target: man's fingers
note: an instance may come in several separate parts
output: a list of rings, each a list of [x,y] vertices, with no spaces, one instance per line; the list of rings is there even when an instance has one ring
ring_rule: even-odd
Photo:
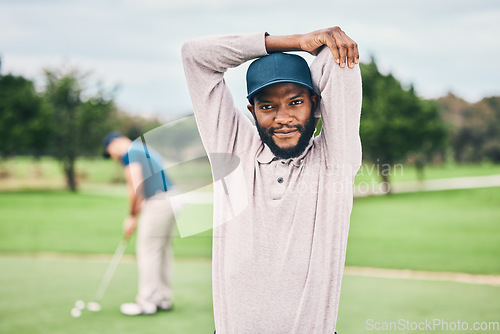
[[[340,67],[344,68],[346,66],[347,48],[347,44],[340,32],[341,32],[340,28],[337,27],[332,30],[332,36],[335,40],[335,41],[338,51],[340,58]]]
[[[309,52],[315,56],[320,50],[322,45],[327,45],[333,56],[335,62],[343,68],[347,67],[352,68],[359,63],[359,53],[357,44],[350,38],[338,27],[333,27],[313,32],[307,35],[305,46],[302,49]]]
[[[339,51],[337,46],[336,41],[331,35],[328,35],[327,34],[325,43],[327,46],[331,51],[334,59],[337,64],[340,64],[340,60],[341,56],[340,57]]]
[[[341,35],[347,46],[347,61],[349,68],[353,68],[355,64],[359,64],[359,55],[358,48],[357,44],[342,31],[340,31]]]

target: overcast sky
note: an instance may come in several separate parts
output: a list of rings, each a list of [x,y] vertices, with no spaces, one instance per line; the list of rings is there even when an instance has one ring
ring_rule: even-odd
[[[368,61],[373,55],[383,73],[391,72],[405,84],[413,83],[419,95],[430,98],[441,96],[450,91],[471,101],[476,101],[486,96],[500,95],[500,0],[382,0],[343,1],[301,0],[254,0],[250,1],[226,0],[0,0],[0,53],[2,57],[2,74],[10,73],[27,76],[41,82],[43,68],[77,67],[86,71],[92,71],[94,80],[102,80],[107,87],[120,86],[115,98],[122,109],[138,113],[156,113],[167,117],[190,111],[191,107],[180,58],[180,48],[184,40],[211,34],[265,31],[275,35],[307,32],[337,24],[360,45],[361,61]],[[245,109],[244,66],[228,73],[227,78],[238,106]]]

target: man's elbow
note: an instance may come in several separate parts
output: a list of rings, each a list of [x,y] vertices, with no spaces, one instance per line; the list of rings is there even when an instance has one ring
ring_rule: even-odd
[[[193,45],[193,41],[191,40],[189,40],[184,42],[181,48],[181,55],[183,59],[184,59],[190,55],[191,53],[192,55]]]
[[[183,63],[189,62],[195,60],[196,56],[199,55],[200,44],[198,40],[194,39],[195,40],[189,40],[183,43],[182,47],[181,48],[181,55]]]

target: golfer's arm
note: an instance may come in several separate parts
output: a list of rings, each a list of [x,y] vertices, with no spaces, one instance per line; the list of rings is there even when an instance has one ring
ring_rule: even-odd
[[[129,199],[130,203],[129,208],[129,215],[135,217],[139,215],[141,208],[143,194],[137,194],[137,191],[139,191],[139,185],[141,185],[143,181],[141,164],[137,163],[131,163],[125,167],[125,174],[127,183]]]

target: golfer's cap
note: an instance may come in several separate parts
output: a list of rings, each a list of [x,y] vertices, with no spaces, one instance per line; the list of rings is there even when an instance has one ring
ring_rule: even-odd
[[[104,149],[108,149],[107,148],[111,142],[111,141],[115,139],[123,136],[120,132],[116,131],[114,131],[109,133],[104,137],[103,142]]]
[[[247,99],[250,101],[259,91],[268,86],[279,83],[294,83],[302,85],[314,91],[312,82],[310,69],[306,61],[301,57],[297,55],[285,53],[271,53],[271,54],[260,58],[254,61],[248,68],[246,77],[247,83]]]
[[[123,136],[120,132],[116,131],[114,131],[109,133],[104,137],[103,141],[103,145],[104,149],[103,155],[105,158],[109,158],[110,156],[108,152],[107,153],[107,148],[111,142],[111,141],[115,139]]]

